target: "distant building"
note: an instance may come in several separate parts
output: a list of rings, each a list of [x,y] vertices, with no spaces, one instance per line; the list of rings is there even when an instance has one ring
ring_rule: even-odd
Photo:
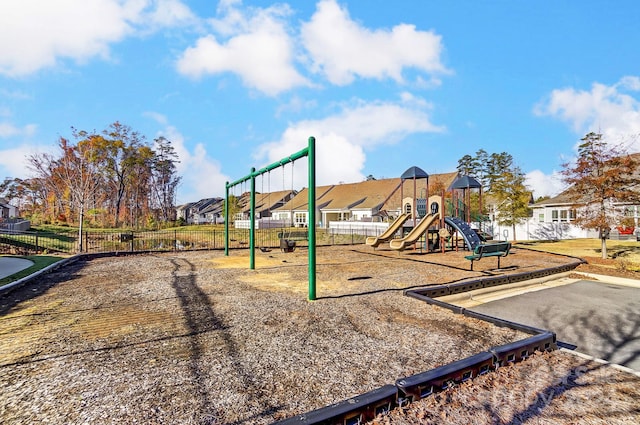
[[[18,218],[19,216],[18,208],[12,205],[11,205],[3,199],[0,199],[0,219],[6,220],[9,219]]]
[[[176,208],[176,215],[177,219],[181,219],[188,224],[215,224],[221,215],[224,199],[219,197],[215,198],[207,198],[194,202],[181,205]]]

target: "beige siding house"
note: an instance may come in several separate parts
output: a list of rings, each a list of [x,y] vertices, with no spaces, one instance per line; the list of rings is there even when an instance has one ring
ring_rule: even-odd
[[[403,208],[413,210],[415,188],[415,198],[424,198],[427,192],[431,195],[441,193],[442,189],[447,189],[457,176],[456,172],[451,173],[430,175],[427,188],[427,181],[423,179],[415,181],[396,178],[374,180],[345,184],[322,186],[316,188],[316,202],[318,225],[322,228],[330,228],[330,223],[343,222],[389,222],[399,216]],[[308,192],[306,188],[298,193],[293,199],[274,211],[274,218],[293,221],[297,227],[304,227],[308,225]]]

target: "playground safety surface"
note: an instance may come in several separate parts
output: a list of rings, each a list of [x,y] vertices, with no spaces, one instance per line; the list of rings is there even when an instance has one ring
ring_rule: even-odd
[[[524,338],[525,334],[459,315],[403,295],[402,290],[484,276],[524,272],[569,263],[574,259],[517,249],[501,261],[502,270],[495,270],[495,259],[482,259],[471,272],[462,252],[427,254],[411,251],[402,253],[360,246],[318,248],[317,301],[307,302],[307,251],[301,248],[292,253],[258,252],[255,270],[250,270],[247,250],[232,251],[230,258],[219,251],[208,251],[113,257],[77,262],[43,277],[0,299],[0,418],[5,423],[229,423],[266,424],[352,397],[401,378],[466,357],[491,347]],[[553,423],[576,423],[573,411],[587,412],[595,423],[639,423],[640,378],[561,352],[539,355],[423,401],[435,405],[433,423],[483,423],[516,423],[523,418],[549,423],[543,412],[553,412]],[[484,410],[487,418],[477,413],[472,421],[455,422],[455,414]],[[596,394],[605,394],[607,402],[593,403]],[[409,417],[428,417],[414,409]],[[392,414],[380,421],[394,420]]]

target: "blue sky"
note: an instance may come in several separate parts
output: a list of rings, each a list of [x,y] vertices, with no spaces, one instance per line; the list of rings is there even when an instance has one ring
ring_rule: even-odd
[[[362,181],[366,176],[396,177],[415,164],[429,173],[454,172],[458,158],[477,151],[508,152],[525,173],[535,196],[555,195],[562,187],[557,175],[562,163],[574,157],[576,144],[588,131],[601,131],[611,143],[624,143],[631,152],[640,151],[640,31],[637,24],[640,8],[638,1],[525,1],[335,0],[275,2],[262,0],[55,0],[0,1],[0,177],[29,177],[25,159],[30,153],[54,151],[59,136],[70,137],[73,128],[101,131],[117,120],[152,139],[161,135],[171,140],[180,157],[179,171],[183,178],[177,199],[181,203],[224,194],[224,181],[240,179],[254,166],[259,168],[305,147],[309,136],[317,137],[319,184]],[[306,164],[302,161],[283,171],[273,171],[257,188],[265,191],[306,185]]]

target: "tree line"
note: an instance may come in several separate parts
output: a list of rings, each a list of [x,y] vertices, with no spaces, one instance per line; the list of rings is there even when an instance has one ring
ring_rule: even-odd
[[[532,200],[532,191],[525,185],[526,176],[519,166],[515,165],[512,155],[506,152],[488,154],[484,149],[480,149],[473,155],[468,154],[459,159],[457,169],[460,174],[474,177],[481,184],[485,199],[489,196],[494,207],[495,218],[500,225],[511,226],[514,234],[516,225],[529,217],[531,211],[529,207]],[[475,207],[477,212],[484,211],[484,206],[479,204],[481,199],[477,199]]]
[[[83,223],[103,227],[154,228],[175,220],[176,191],[181,179],[177,172],[178,157],[169,139],[160,136],[149,143],[144,136],[128,126],[115,122],[101,132],[89,132],[72,128],[72,138],[59,137],[56,152],[32,154],[26,159],[33,176],[25,179],[7,178],[0,184],[0,196],[20,209],[21,215],[35,222],[78,225],[81,233]],[[599,230],[603,239],[603,252],[605,233],[626,218],[616,205],[621,203],[631,205],[640,203],[640,180],[638,176],[638,156],[630,156],[625,150],[606,141],[601,134],[589,133],[581,140],[575,160],[562,164],[562,179],[570,189],[565,193],[575,205],[577,214],[575,223],[584,228]],[[474,155],[468,154],[459,159],[457,169],[460,174],[474,177],[481,183],[485,198],[483,203],[477,196],[472,201],[472,213],[487,213],[483,205],[489,197],[499,224],[513,227],[515,238],[515,226],[529,217],[532,192],[525,184],[526,176],[508,152],[489,153],[480,148]],[[367,179],[375,179],[371,174]]]
[[[155,138],[151,144],[139,133],[126,125],[115,122],[102,132],[89,132],[72,128],[72,138],[59,137],[55,153],[39,153],[30,155],[27,160],[32,176],[26,179],[5,179],[0,188],[0,194],[20,208],[22,215],[36,222],[81,225],[87,223],[102,227],[126,227],[131,228],[152,227],[175,220],[175,208],[176,192],[181,179],[177,174],[178,157],[170,141],[163,137]]]

